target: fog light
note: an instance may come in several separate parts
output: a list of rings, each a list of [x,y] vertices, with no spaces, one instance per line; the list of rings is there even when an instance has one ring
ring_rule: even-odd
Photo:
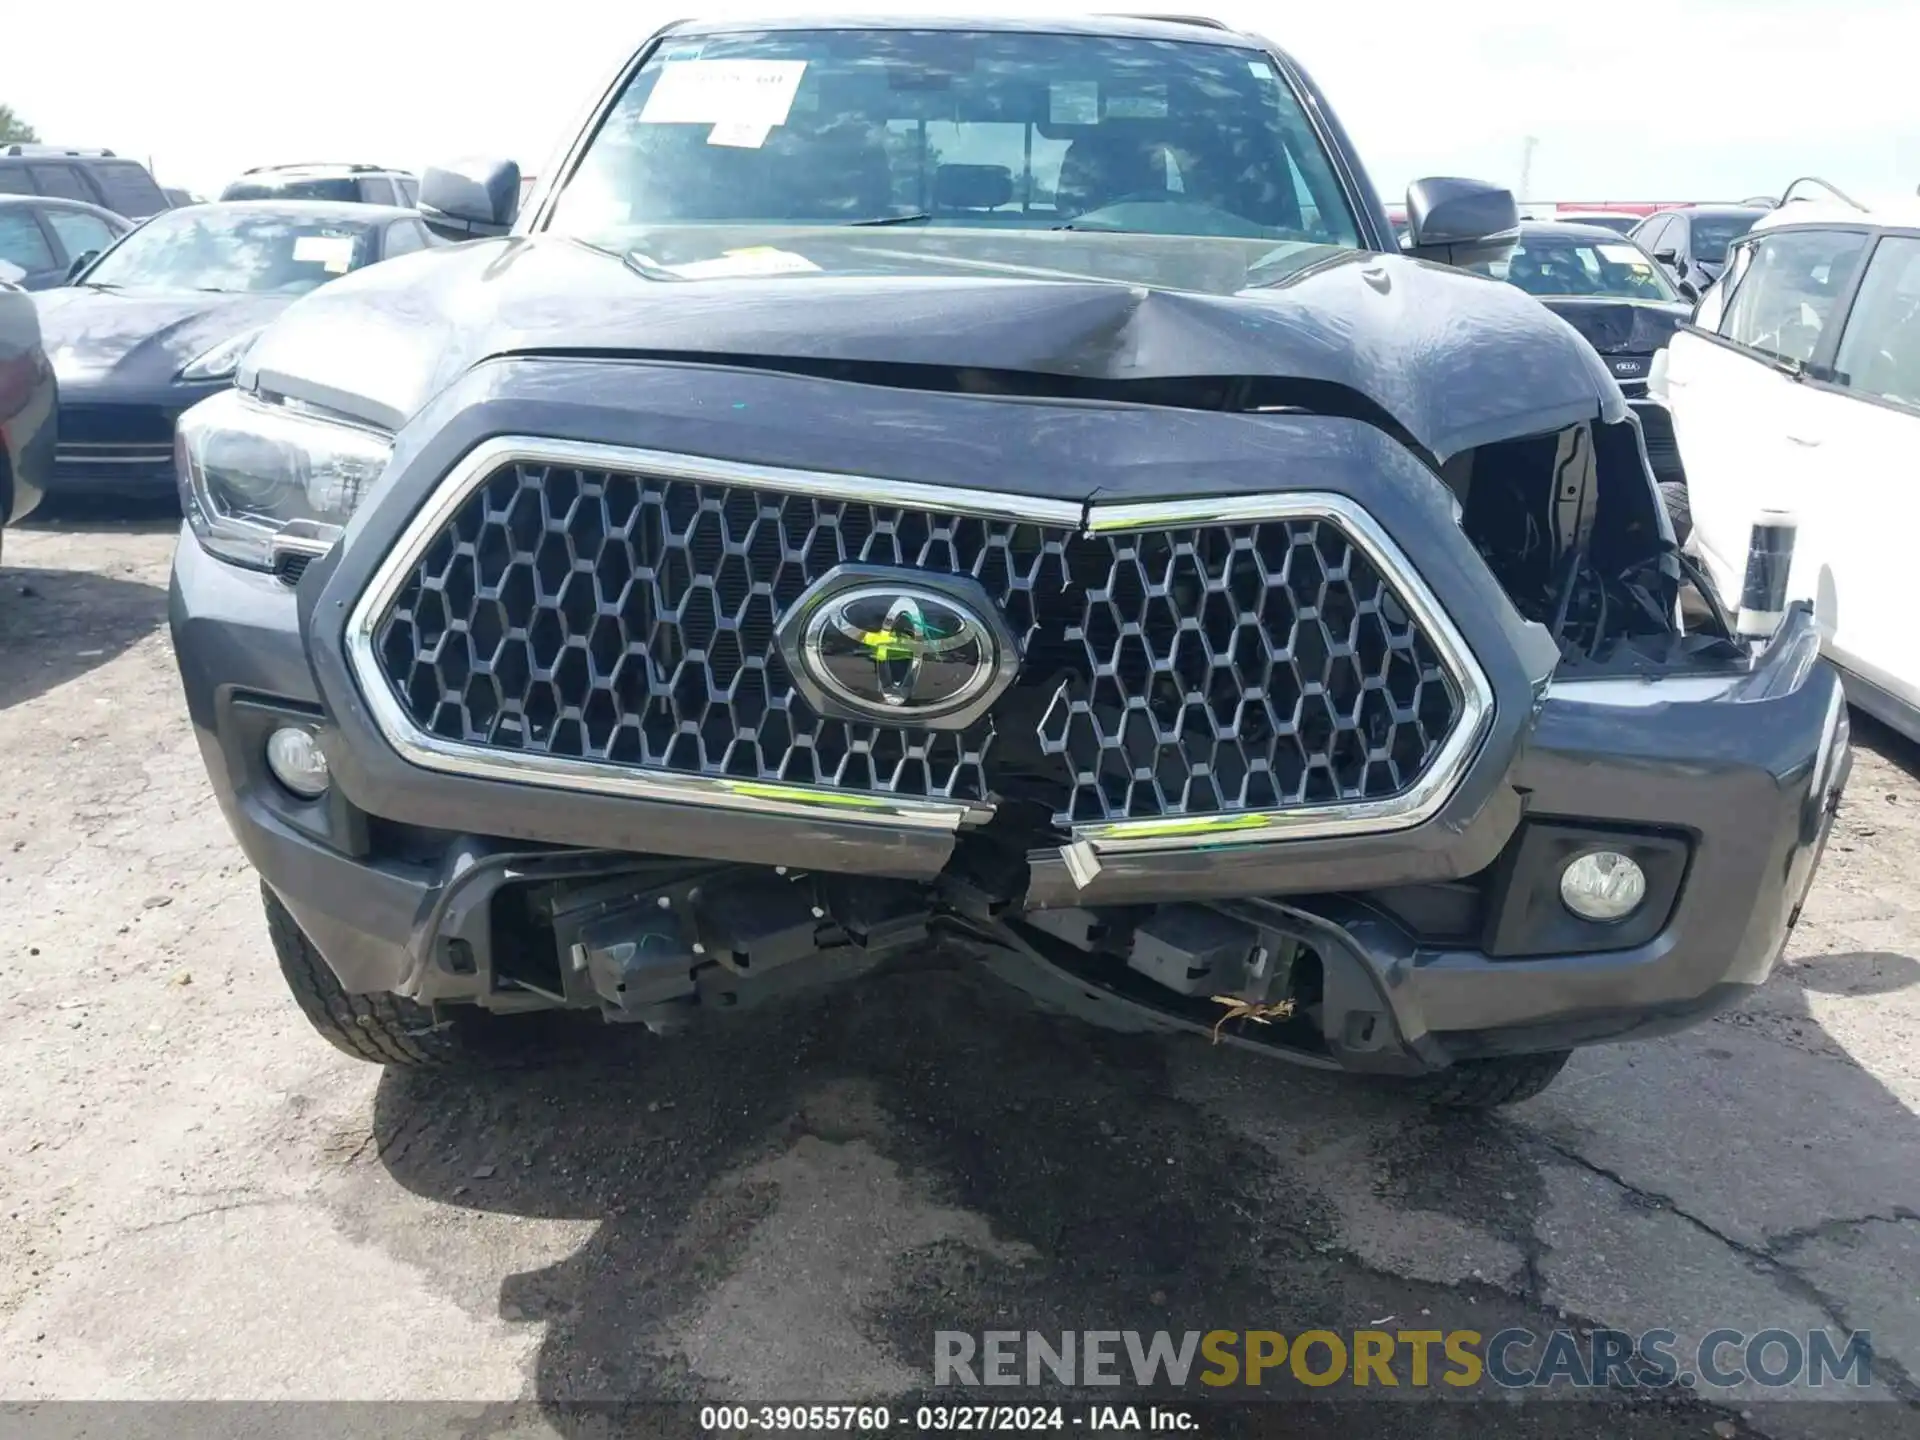
[[[293,726],[277,728],[270,736],[266,748],[268,765],[274,776],[294,794],[307,799],[317,798],[328,789],[330,777],[326,759],[314,735],[308,730]]]
[[[1626,855],[1611,851],[1596,851],[1579,856],[1567,865],[1561,876],[1560,889],[1563,902],[1570,911],[1581,918],[1597,922],[1614,922],[1627,918],[1640,906],[1646,895],[1646,877],[1640,866]]]

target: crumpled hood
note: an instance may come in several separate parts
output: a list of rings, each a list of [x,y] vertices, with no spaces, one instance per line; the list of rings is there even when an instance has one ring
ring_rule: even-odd
[[[291,303],[292,296],[179,292],[127,292],[76,287],[61,287],[35,294],[46,351],[63,383],[104,381],[135,386],[163,386],[172,382],[182,367],[213,346],[274,319]]]
[[[517,237],[464,244],[357,271],[301,299],[250,351],[239,381],[328,405],[396,429],[468,368],[492,356],[541,352],[723,361],[847,362],[1057,375],[1112,382],[1213,376],[1279,377],[1341,388],[1381,411],[1436,459],[1496,439],[1546,431],[1619,408],[1618,391],[1592,349],[1513,286],[1396,256],[1258,241],[1059,232],[869,229],[704,231],[695,243],[686,233],[646,235],[645,259],[635,262],[558,237]]]

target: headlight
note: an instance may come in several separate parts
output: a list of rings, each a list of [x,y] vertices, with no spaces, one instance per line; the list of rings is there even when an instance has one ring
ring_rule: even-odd
[[[258,327],[215,345],[190,361],[179,373],[179,379],[191,381],[206,381],[230,378],[234,375],[242,358],[264,327]]]
[[[313,536],[338,533],[383,472],[392,450],[389,436],[282,405],[269,404],[237,391],[222,391],[181,415],[176,440],[176,463],[184,513],[204,548],[223,559],[252,568],[270,568],[273,537],[291,524],[305,538],[302,547],[311,553]]]

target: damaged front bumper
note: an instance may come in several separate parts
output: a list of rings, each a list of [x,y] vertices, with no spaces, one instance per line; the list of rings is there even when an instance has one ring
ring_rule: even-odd
[[[1434,817],[1394,832],[1255,841],[1233,832],[1142,836],[1006,856],[924,816],[705,806],[423,774],[366,741],[366,723],[325,698],[304,644],[315,594],[216,562],[183,533],[171,593],[172,628],[190,709],[219,802],[247,855],[348,989],[507,1011],[568,1005],[669,1028],[693,1013],[754,1003],[801,983],[858,973],[944,929],[980,946],[998,972],[1049,1002],[1114,1026],[1210,1030],[1223,1011],[1215,996],[1261,991],[1290,1012],[1284,1022],[1228,1026],[1225,1037],[1316,1065],[1409,1074],[1469,1058],[1644,1036],[1680,1026],[1766,980],[1805,896],[1849,764],[1843,700],[1804,608],[1739,673],[1551,682],[1491,729],[1467,779]],[[1650,897],[1633,918],[1607,927],[1574,919],[1558,901],[1558,871],[1569,855],[1601,846],[1632,852],[1648,872]],[[265,737],[288,723],[318,732],[337,783],[318,801],[294,797],[266,769]]]

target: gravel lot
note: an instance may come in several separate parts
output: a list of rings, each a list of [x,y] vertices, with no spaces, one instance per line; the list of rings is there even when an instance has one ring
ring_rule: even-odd
[[[905,1394],[926,1383],[934,1328],[1300,1328],[1588,1323],[1699,1334],[1717,1325],[1871,1328],[1883,1403],[1583,1405],[1371,1406],[1364,1427],[1411,1434],[1883,1435],[1914,1424],[1920,1373],[1920,754],[1863,720],[1851,791],[1791,959],[1748,1007],[1663,1043],[1584,1052],[1547,1096],[1492,1119],[1439,1118],[1385,1096],[1194,1043],[1103,1036],[1039,1016],[962,966],[887,979],[687,1044],[595,1031],[564,1064],[458,1084],[388,1073],[341,1058],[307,1030],[272,965],[255,883],[211,801],[177,688],[163,619],[172,522],[79,515],[9,534],[0,602],[0,1399],[401,1398],[468,1402],[459,1431],[423,1417],[421,1433],[546,1433],[556,1402],[605,1396],[836,1400]]]

